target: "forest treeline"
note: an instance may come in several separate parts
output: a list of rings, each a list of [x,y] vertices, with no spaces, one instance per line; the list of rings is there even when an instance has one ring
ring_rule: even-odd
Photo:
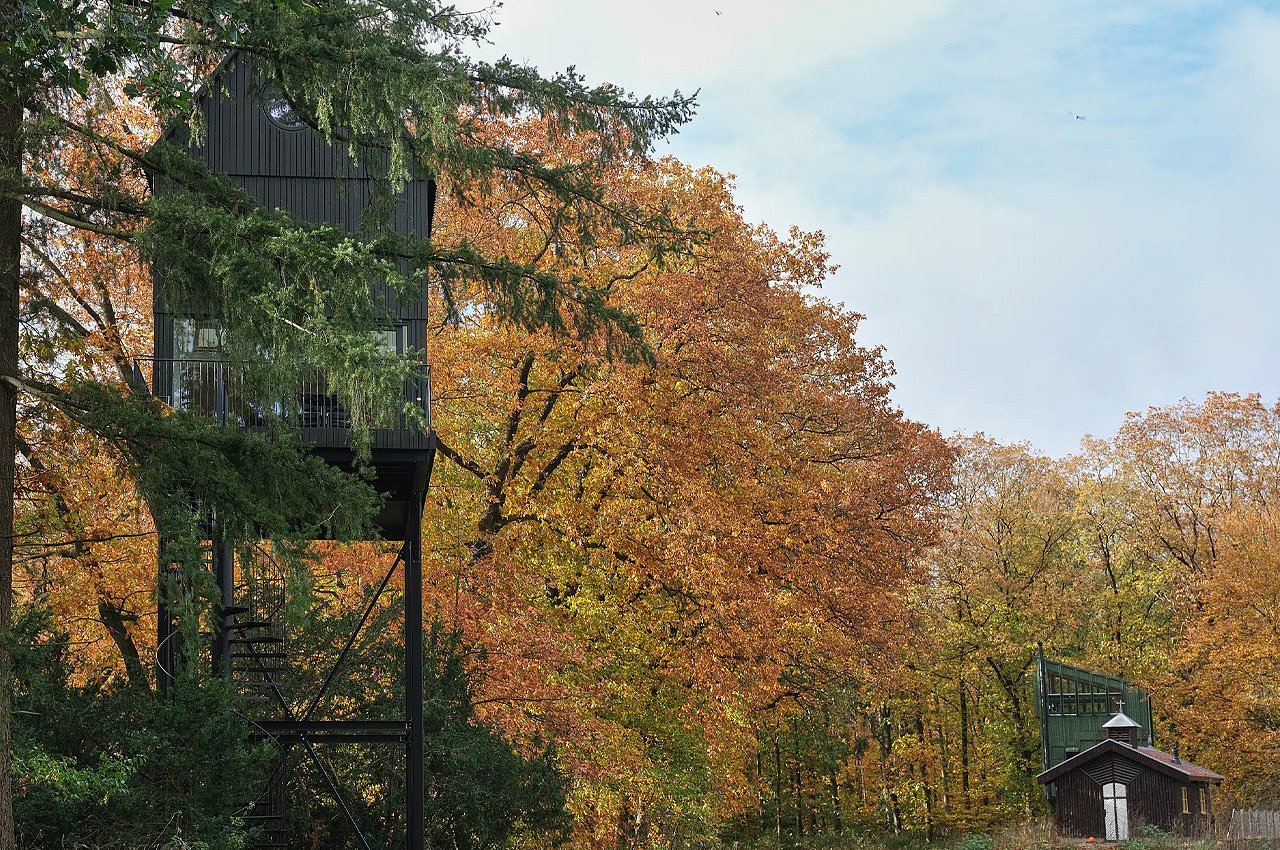
[[[481,192],[442,175],[435,241],[458,257],[474,251],[575,282],[639,325],[642,344],[617,345],[608,325],[515,321],[509,303],[429,277],[435,320],[428,344],[438,456],[423,527],[428,605],[432,846],[641,847],[870,830],[935,836],[991,828],[1041,813],[1039,737],[1032,687],[1036,646],[1053,657],[1130,679],[1153,694],[1157,740],[1226,775],[1225,796],[1249,804],[1273,803],[1280,739],[1280,691],[1274,683],[1280,562],[1274,542],[1280,486],[1280,410],[1255,397],[1220,394],[1131,415],[1117,433],[1058,460],[980,436],[943,436],[895,408],[887,353],[858,344],[859,315],[819,295],[832,267],[820,233],[777,233],[746,220],[727,176],[670,159],[610,160],[584,135],[540,151],[550,165],[599,161],[602,209],[645,210],[680,234],[680,250],[662,258],[615,220],[583,239],[555,189],[523,179],[489,179]],[[242,790],[265,770],[270,754],[248,741],[230,695],[213,678],[197,676],[166,700],[154,695],[156,533],[133,461],[36,390],[19,400],[14,731],[17,830],[34,846],[55,846],[73,832],[82,846],[130,846],[121,835],[164,834],[178,818],[192,834],[219,833]],[[127,394],[136,357],[150,352],[151,281],[135,244],[61,222],[56,214],[29,221],[23,259],[21,362],[29,387],[66,388],[87,377]],[[337,647],[387,565],[385,546],[327,543],[288,573],[294,641],[321,654]],[[395,675],[371,660],[395,651],[393,594],[334,699],[350,713],[396,703]],[[373,835],[395,842],[397,766],[338,753],[331,762]],[[51,186],[138,180],[109,143],[42,150],[28,168]],[[497,151],[545,146],[548,130],[532,119],[483,127]],[[302,796],[312,847],[343,846],[332,804]],[[97,117],[103,133],[155,135],[154,117],[118,102]],[[244,541],[242,558],[272,558],[267,541]]]
[[[429,346],[440,456],[425,518],[429,606],[439,627],[457,636],[474,690],[474,722],[501,732],[518,753],[546,760],[560,773],[575,845],[697,844],[722,836],[814,835],[861,829],[946,833],[988,828],[1040,812],[1039,737],[1032,688],[1035,650],[1139,682],[1153,693],[1159,741],[1229,776],[1225,792],[1244,802],[1271,800],[1280,702],[1272,681],[1280,578],[1273,542],[1280,477],[1280,412],[1256,398],[1221,394],[1131,416],[1112,439],[1086,439],[1079,454],[1056,460],[979,436],[944,438],[894,408],[886,356],[856,344],[858,316],[816,295],[829,266],[819,233],[779,235],[746,222],[723,175],[665,160],[615,174],[607,185],[632,203],[659,204],[708,235],[695,255],[658,269],[621,241],[542,259],[599,279],[642,321],[650,357],[616,359],[596,338],[513,329],[478,299],[435,327]],[[21,429],[19,581],[32,630],[17,706],[47,717],[117,712],[125,694],[150,694],[156,556],[151,524],[120,462],[103,443],[41,404],[30,404]],[[42,276],[27,305],[57,304],[83,326],[71,366],[55,357],[46,376],[112,368],[109,353],[148,349],[149,295],[145,270],[103,239],[73,234],[59,250],[60,274]],[[18,714],[19,814],[85,794],[107,800],[132,782],[126,743],[92,746],[93,730],[44,732]],[[548,226],[538,195],[515,188],[463,206],[443,188],[439,225],[448,238],[483,240],[511,256],[543,250]],[[328,545],[310,566],[300,628],[318,630],[353,611],[382,567],[368,547]],[[33,366],[57,348],[30,332],[23,351]],[[180,764],[194,787],[219,759]],[[251,761],[252,748],[229,746],[231,761]],[[219,702],[205,695],[192,704],[212,712]]]

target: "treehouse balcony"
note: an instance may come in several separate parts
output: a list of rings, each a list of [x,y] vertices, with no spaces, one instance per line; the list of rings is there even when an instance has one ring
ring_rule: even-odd
[[[149,380],[153,395],[175,409],[203,413],[222,425],[266,434],[278,432],[282,427],[296,433],[300,440],[330,464],[353,472],[357,462],[357,447],[352,437],[357,418],[334,390],[338,376],[318,368],[284,397],[266,401],[252,388],[245,368],[237,363],[214,359],[145,358],[137,361],[138,372]],[[434,453],[430,401],[430,368],[422,364],[404,381],[398,399],[383,399],[367,417],[369,454],[365,463],[375,469],[374,486],[384,497],[383,510],[377,521],[383,539],[402,539],[411,505],[424,492]]]
[[[337,384],[329,370],[319,369],[298,384],[295,391],[287,397],[264,403],[251,391],[244,368],[235,363],[215,360],[147,358],[138,362],[143,373],[150,372],[153,395],[175,409],[202,413],[227,426],[267,432],[281,423],[296,430],[302,441],[318,449],[351,449],[354,417],[332,388]],[[404,382],[399,404],[387,404],[381,415],[374,413],[369,424],[372,450],[427,450],[431,419],[430,400],[430,367],[423,365]]]

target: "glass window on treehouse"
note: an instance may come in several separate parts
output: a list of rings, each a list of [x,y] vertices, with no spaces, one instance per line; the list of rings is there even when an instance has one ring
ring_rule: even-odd
[[[378,344],[381,353],[391,355],[402,355],[408,350],[408,325],[397,325],[389,328],[382,328],[372,332],[373,337]]]
[[[380,330],[373,332],[381,353],[388,356],[400,356],[409,351],[409,326],[402,324]],[[410,398],[411,388],[406,385],[400,398],[392,405],[379,407],[375,414],[374,426],[378,428],[389,428],[394,429],[403,425],[401,408],[403,403]]]
[[[222,360],[222,349],[225,337],[223,327],[215,320],[190,318],[175,318],[173,322],[173,361],[170,367],[170,403],[176,408],[196,411],[222,418],[241,418],[235,411],[242,406],[237,399],[240,394],[238,383],[228,372]]]
[[[219,358],[225,337],[224,330],[219,322],[207,319],[175,318],[174,323],[174,340],[173,355],[175,359],[182,360],[194,359],[201,360],[211,360]]]

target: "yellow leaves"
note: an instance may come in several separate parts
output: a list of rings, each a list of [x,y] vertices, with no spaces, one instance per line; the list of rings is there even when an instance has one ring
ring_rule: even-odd
[[[1018,670],[1037,641],[1085,666],[1127,676],[1156,690],[1157,744],[1181,744],[1184,752],[1229,776],[1227,792],[1249,799],[1280,782],[1271,755],[1280,744],[1280,697],[1271,689],[1280,643],[1280,559],[1274,554],[1280,523],[1273,497],[1280,487],[1280,415],[1255,397],[1212,393],[1203,400],[1133,414],[1113,440],[1085,440],[1081,455],[1051,462],[1020,446],[1001,446],[981,437],[962,439],[954,490],[947,504],[948,531],[941,546],[929,556],[927,578],[908,598],[921,624],[918,638],[923,657],[938,665],[935,671],[968,683],[991,681],[987,664]],[[992,739],[1010,759],[1018,742]],[[929,685],[942,698],[946,688]]]
[[[677,737],[701,730],[700,759],[712,758],[716,786],[727,795],[741,775],[729,760],[750,751],[749,709],[778,698],[781,671],[795,657],[845,660],[853,644],[895,645],[894,616],[864,617],[901,608],[891,595],[934,530],[928,502],[950,459],[944,443],[888,406],[885,363],[855,344],[856,317],[813,298],[804,288],[827,273],[820,235],[795,233],[786,240],[742,220],[725,177],[668,160],[620,176],[607,190],[629,198],[669,203],[674,218],[711,235],[696,253],[636,272],[634,251],[625,241],[546,252],[538,262],[598,282],[609,282],[617,305],[643,317],[655,364],[611,362],[589,341],[522,333],[489,320],[481,311],[433,334],[436,427],[459,462],[438,465],[432,493],[449,508],[432,526],[439,604],[492,652],[485,691],[555,697],[533,714],[493,705],[505,728],[572,741],[563,757],[584,783],[579,813],[609,796],[620,777],[650,775],[659,756],[632,745],[640,731],[657,736],[656,722]],[[504,250],[527,252],[544,238],[546,205],[507,186],[477,206],[442,215],[442,239],[469,237]],[[652,806],[681,810],[674,775],[645,788]]]

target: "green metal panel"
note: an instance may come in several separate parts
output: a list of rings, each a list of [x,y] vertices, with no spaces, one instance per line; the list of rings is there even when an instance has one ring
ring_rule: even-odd
[[[1061,662],[1041,658],[1036,684],[1037,709],[1042,728],[1044,765],[1046,770],[1074,755],[1093,746],[1106,737],[1101,725],[1121,710],[1142,727],[1138,734],[1138,744],[1146,744],[1152,737],[1151,705],[1149,695],[1120,678],[1077,667]]]

